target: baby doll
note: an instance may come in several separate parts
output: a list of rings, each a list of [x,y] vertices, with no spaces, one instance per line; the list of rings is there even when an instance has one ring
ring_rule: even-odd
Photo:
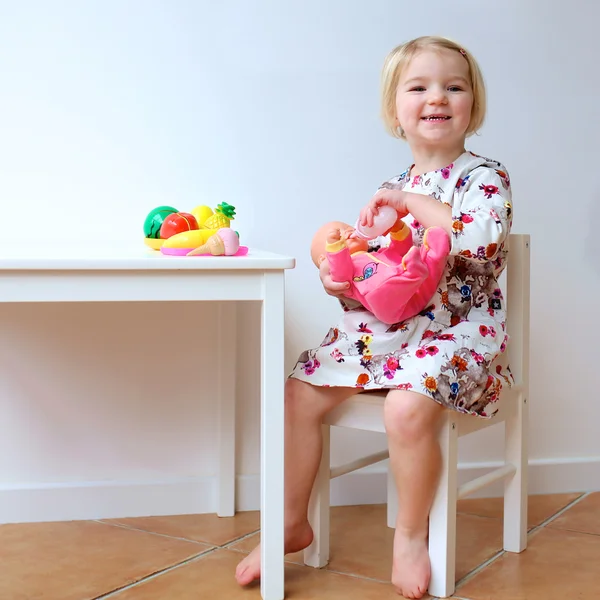
[[[354,228],[344,223],[338,222],[327,223],[316,232],[311,245],[311,255],[316,267],[327,257],[332,279],[339,282],[350,281],[350,287],[345,295],[358,301],[381,321],[388,324],[395,324],[416,315],[426,307],[436,291],[445,266],[450,249],[450,240],[445,230],[439,227],[432,227],[426,230],[422,247],[414,247],[410,228],[399,218],[389,232],[391,240],[389,246],[373,252],[368,252],[368,241],[354,236]]]

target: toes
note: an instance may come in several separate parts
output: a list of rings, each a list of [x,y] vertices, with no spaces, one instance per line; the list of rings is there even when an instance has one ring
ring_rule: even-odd
[[[240,570],[240,574],[236,573],[236,579],[238,583],[239,584],[243,586],[248,584],[254,579],[251,575],[250,570],[249,568],[245,568]]]

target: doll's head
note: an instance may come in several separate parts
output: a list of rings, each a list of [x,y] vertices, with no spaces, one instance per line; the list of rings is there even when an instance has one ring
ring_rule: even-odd
[[[348,237],[355,229],[346,223],[333,221],[325,224],[319,228],[313,237],[311,244],[311,257],[315,266],[319,267],[325,257],[326,245],[329,237],[331,233],[337,231],[341,232],[341,238],[344,239],[351,253],[368,250],[368,241],[361,238],[354,238]]]

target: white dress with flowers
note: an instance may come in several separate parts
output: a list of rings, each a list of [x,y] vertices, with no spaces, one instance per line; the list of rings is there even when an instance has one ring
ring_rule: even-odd
[[[426,308],[418,315],[391,326],[381,322],[361,306],[344,301],[340,323],[329,330],[319,347],[302,352],[290,376],[320,386],[360,387],[366,390],[385,389],[411,390],[428,396],[448,408],[482,417],[491,417],[496,411],[496,403],[503,384],[512,385],[512,375],[501,359],[506,345],[504,300],[498,284],[498,277],[504,268],[507,255],[504,245],[511,228],[512,216],[510,182],[506,169],[498,162],[465,151],[455,162],[439,170],[410,178],[410,169],[380,186],[431,196],[452,207],[453,227],[451,254],[437,291]],[[404,220],[411,228],[415,245],[422,245],[424,228],[409,215]]]

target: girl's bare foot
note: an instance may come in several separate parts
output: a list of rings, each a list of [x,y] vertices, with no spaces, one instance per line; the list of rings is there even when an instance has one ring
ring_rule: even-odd
[[[261,550],[259,544],[253,549],[251,553],[240,562],[237,566],[235,576],[238,583],[243,586],[248,584],[260,578],[260,566]],[[285,554],[296,552],[304,549],[310,545],[313,539],[313,532],[307,520],[306,522],[299,526],[289,530],[286,529],[284,549]]]
[[[426,594],[430,579],[431,571],[427,540],[427,533],[418,536],[406,534],[397,528],[394,536],[392,582],[398,593],[409,599],[420,599]]]

